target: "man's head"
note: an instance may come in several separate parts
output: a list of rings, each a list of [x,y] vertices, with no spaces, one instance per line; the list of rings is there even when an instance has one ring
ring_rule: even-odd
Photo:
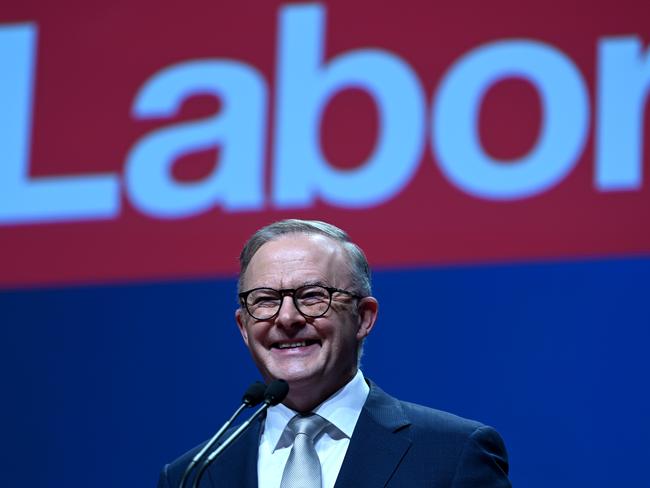
[[[240,274],[238,284],[238,292],[244,291],[242,286],[245,273],[253,256],[265,243],[290,234],[319,235],[328,237],[341,245],[348,255],[347,261],[356,291],[362,296],[372,296],[370,268],[364,253],[350,238],[346,232],[331,224],[322,221],[308,220],[288,219],[275,222],[258,230],[246,243],[240,255]]]
[[[280,297],[270,289],[248,294],[236,313],[237,324],[259,370],[267,381],[278,378],[286,379],[291,386],[286,404],[297,410],[310,410],[339,389],[356,373],[361,344],[374,325],[377,314],[377,302],[370,294],[370,272],[365,256],[343,231],[329,224],[313,221],[288,220],[274,223],[260,230],[248,241],[240,256],[241,270],[239,282],[239,293],[259,288],[268,288],[284,291]],[[290,291],[306,285],[322,287],[303,289],[299,297],[293,297]],[[329,297],[332,304],[327,308]]]

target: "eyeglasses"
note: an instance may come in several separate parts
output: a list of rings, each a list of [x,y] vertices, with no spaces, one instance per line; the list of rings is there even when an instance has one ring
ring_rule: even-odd
[[[304,317],[317,318],[326,314],[331,305],[333,293],[341,293],[354,298],[363,298],[349,291],[336,288],[317,285],[306,285],[293,289],[287,289],[277,290],[265,287],[257,288],[242,292],[238,295],[241,302],[252,317],[258,320],[269,320],[278,315],[284,296],[291,296],[296,308]]]

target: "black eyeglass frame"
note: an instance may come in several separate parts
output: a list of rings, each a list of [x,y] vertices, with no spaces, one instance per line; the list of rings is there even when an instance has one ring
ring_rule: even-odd
[[[334,287],[329,287],[321,285],[304,285],[294,289],[282,289],[278,290],[270,287],[258,287],[242,292],[238,294],[240,301],[250,316],[259,321],[272,320],[277,317],[281,309],[283,300],[285,296],[291,296],[295,308],[300,314],[307,318],[318,318],[323,316],[330,310],[333,296],[334,293],[341,293],[356,299],[361,299],[365,297],[352,292]],[[277,311],[271,316],[264,318],[258,318],[250,311],[247,301],[248,294],[259,290],[270,290],[280,295],[280,302]],[[327,307],[323,312],[317,315],[311,315],[302,311],[296,297],[296,292],[302,289],[316,287],[324,289],[328,292],[329,298]]]

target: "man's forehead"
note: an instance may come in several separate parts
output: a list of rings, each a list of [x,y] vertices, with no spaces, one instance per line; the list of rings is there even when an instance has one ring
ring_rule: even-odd
[[[282,286],[299,286],[305,284],[331,284],[331,280],[337,275],[348,269],[346,262],[346,252],[340,243],[328,237],[316,234],[286,234],[278,237],[262,245],[252,257],[244,276],[246,282],[253,280],[275,278],[282,281],[289,280],[291,284],[285,282]]]

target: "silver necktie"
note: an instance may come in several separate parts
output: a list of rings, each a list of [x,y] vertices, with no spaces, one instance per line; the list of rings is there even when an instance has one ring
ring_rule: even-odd
[[[314,440],[327,425],[328,421],[316,414],[308,414],[306,415],[297,415],[292,418],[287,426],[287,430],[295,435],[292,449],[285,467],[282,477],[280,488],[321,488],[322,484],[321,477],[321,465],[314,446]]]

